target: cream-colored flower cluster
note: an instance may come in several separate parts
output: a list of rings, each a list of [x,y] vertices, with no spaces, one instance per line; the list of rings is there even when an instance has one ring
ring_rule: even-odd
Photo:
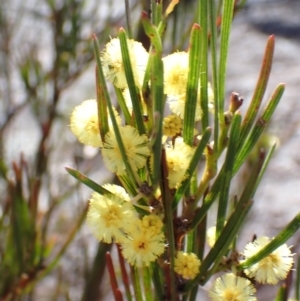
[[[199,273],[199,269],[201,264],[201,262],[195,253],[188,253],[180,251],[178,251],[175,259],[174,268],[175,272],[185,279],[194,279],[197,275]]]
[[[123,254],[130,264],[137,266],[147,266],[157,258],[164,253],[166,241],[164,233],[163,222],[159,216],[152,214],[140,217],[131,201],[137,197],[136,195],[129,195],[123,187],[107,184],[102,187],[112,193],[101,195],[95,191],[90,200],[90,205],[87,217],[87,222],[92,232],[98,240],[107,243],[117,242],[121,247]],[[124,125],[118,111],[114,109],[114,114],[127,158],[126,165],[108,112],[108,121],[109,131],[101,138],[100,131],[103,122],[98,117],[97,100],[91,99],[85,101],[74,109],[70,121],[70,128],[80,142],[100,149],[104,163],[109,170],[119,176],[128,176],[126,166],[127,162],[135,175],[142,169],[149,170],[147,163],[150,157],[151,149],[149,142],[150,133],[140,135],[133,123]],[[182,121],[186,91],[188,68],[188,53],[182,52],[167,57],[163,60],[165,71],[165,93],[168,98],[177,97],[177,104],[168,102],[173,113],[163,119],[163,131],[165,136],[164,145],[167,161],[169,189],[176,189],[180,186],[182,181],[189,176],[186,172],[195,149],[183,142],[182,136]],[[113,84],[120,91],[129,112],[134,120],[134,115],[131,98],[127,83],[119,39],[110,39],[101,54],[101,61],[105,78]],[[148,54],[141,44],[128,38],[127,42],[134,79],[140,99],[140,107],[144,116],[148,113],[141,91],[148,59]],[[200,261],[195,254],[189,254],[179,251],[176,258],[176,273],[186,279],[193,279],[199,272]],[[196,112],[198,120],[201,115],[200,102]],[[172,142],[167,137],[174,138]],[[151,208],[145,209],[151,213]],[[149,172],[153,172],[150,165]],[[178,65],[174,66],[176,60]]]
[[[153,166],[152,153],[150,138],[153,134],[153,129],[147,128],[146,134],[140,134],[135,125],[134,112],[130,93],[128,87],[119,39],[111,39],[100,55],[105,78],[113,84],[120,91],[119,95],[124,99],[121,107],[127,106],[127,111],[120,115],[117,110],[113,108],[115,123],[108,117],[108,131],[101,138],[100,133],[102,122],[98,117],[98,110],[97,101],[93,99],[87,100],[75,108],[71,116],[70,127],[81,143],[95,147],[100,148],[104,163],[108,169],[122,179],[129,175],[125,167],[129,166],[136,179],[142,174],[148,179],[147,185],[151,186],[151,175]],[[136,194],[131,191],[131,195],[121,186],[107,184],[103,186],[110,194],[93,193],[87,217],[87,222],[92,232],[97,239],[106,243],[116,243],[120,245],[124,256],[130,264],[139,267],[148,266],[165,253],[167,243],[164,231],[164,223],[160,214],[154,214],[151,206],[134,204],[144,208],[149,214],[143,216],[139,215],[132,201],[145,196],[143,192],[137,190]],[[166,155],[169,189],[178,189],[184,180],[191,176],[187,171],[195,151],[194,147],[186,144],[182,137],[183,118],[185,109],[189,67],[189,52],[176,52],[163,58],[164,76],[164,91],[171,114],[163,118],[163,145]],[[286,277],[292,266],[293,260],[290,249],[284,244],[257,263],[244,270],[247,277],[261,283],[275,284]],[[254,295],[256,290],[249,280],[232,273],[228,273],[216,279],[209,293],[210,298],[214,301],[253,301],[257,300]],[[149,114],[147,110],[153,106],[146,104],[143,97],[142,88],[149,55],[140,43],[133,40],[127,40],[134,81],[137,91],[141,113],[145,118]],[[174,270],[178,276],[186,280],[193,280],[199,273],[201,263],[196,254],[177,250],[174,262]],[[262,237],[251,243],[247,244],[243,253],[243,260],[249,259],[270,242],[270,238]],[[199,84],[195,116],[195,121],[200,120],[202,115],[201,104],[200,85]],[[213,248],[216,240],[216,227],[208,229],[207,237],[209,246]],[[209,108],[213,112],[213,92],[209,83],[207,88]],[[127,114],[127,122],[131,118],[130,124],[123,123],[121,116]],[[124,147],[120,148],[120,135]],[[161,198],[154,192],[157,201]],[[114,130],[117,123],[118,130],[116,134]]]
[[[258,282],[264,284],[277,284],[281,280],[285,279],[288,273],[291,269],[294,261],[293,256],[289,247],[285,244],[283,244],[270,254],[257,263],[248,268],[244,271],[249,278],[253,278]],[[242,254],[244,258],[242,262],[250,258],[260,251],[264,247],[271,241],[270,238],[263,236],[247,244]],[[206,237],[207,238],[207,242],[210,247],[214,246],[216,239],[215,235],[216,233],[216,228],[215,226],[208,229]]]
[[[102,147],[103,145],[100,135],[99,130],[99,125],[98,114],[97,103],[95,99],[90,99],[82,102],[80,105],[76,106],[71,115],[70,120],[70,127],[72,131],[76,136],[81,143],[95,147]],[[121,123],[121,119],[118,112],[113,107],[115,118],[119,126]],[[109,125],[111,128],[111,120],[109,120]]]
[[[153,168],[152,144],[151,137],[156,136],[152,129],[146,128],[147,116],[150,112],[152,105],[146,104],[143,98],[142,88],[149,55],[140,43],[133,40],[127,40],[132,71],[135,85],[139,97],[141,113],[145,118],[145,125],[146,131],[138,131],[130,93],[127,82],[119,39],[113,39],[107,44],[101,54],[101,61],[105,78],[113,84],[122,99],[121,108],[127,107],[126,112],[119,112],[114,107],[112,115],[108,117],[108,131],[101,138],[100,131],[103,121],[99,120],[97,100],[91,99],[87,100],[75,108],[71,116],[70,127],[73,132],[81,143],[95,147],[100,148],[104,163],[109,170],[117,175],[124,184],[124,179],[137,181],[140,186],[143,181],[150,187]],[[151,205],[133,204],[133,200],[143,198],[147,199],[147,194],[132,185],[130,189],[115,185],[107,184],[102,187],[111,193],[101,194],[94,192],[92,196],[87,217],[87,222],[92,232],[97,239],[106,243],[118,243],[121,247],[123,256],[132,265],[139,267],[148,266],[162,255],[167,254],[166,249],[167,244],[162,213],[165,208],[160,204],[161,210],[158,214],[154,214]],[[176,52],[163,58],[164,78],[164,91],[171,114],[163,117],[163,147],[165,151],[169,190],[174,190],[179,188],[184,180],[191,176],[188,172],[188,168],[196,148],[185,143],[182,137],[183,120],[186,102],[189,67],[189,52]],[[292,266],[293,262],[291,251],[286,245],[282,245],[268,256],[244,271],[247,277],[262,283],[276,284],[280,280],[285,279]],[[214,301],[253,301],[257,300],[254,295],[256,290],[249,280],[232,273],[228,273],[216,279],[209,294],[210,298]],[[178,276],[186,280],[196,279],[202,264],[196,254],[184,252],[178,249],[174,261],[174,270]],[[247,260],[258,252],[271,241],[268,237],[262,237],[246,245],[243,255],[243,260]],[[194,120],[199,121],[203,115],[200,103],[200,85],[198,85],[197,102]],[[208,231],[207,237],[209,246],[213,248],[216,240],[214,227]],[[213,93],[210,84],[207,85],[209,108],[213,112]],[[142,216],[136,211],[137,206],[144,206],[148,214]],[[160,202],[159,187],[154,193],[157,202]],[[129,179],[129,171],[136,179]],[[124,114],[127,124],[121,120]]]
[[[288,273],[291,269],[293,264],[293,255],[289,247],[285,244],[283,244],[270,254],[257,263],[253,265],[249,268],[245,270],[246,275],[251,278],[254,278],[257,282],[265,284],[277,284],[281,280],[285,279]],[[257,253],[271,241],[268,237],[261,237],[252,242],[247,244],[244,250],[243,254],[246,260],[248,259]]]
[[[194,153],[194,149],[190,146],[184,143],[181,137],[182,129],[182,121],[185,103],[188,68],[188,52],[177,52],[168,56],[163,59],[164,67],[164,81],[165,93],[169,99],[176,98],[175,102],[169,101],[170,108],[174,114],[165,117],[163,121],[163,132],[167,139],[164,139],[167,158],[169,187],[177,189],[185,179],[189,176],[186,172],[190,161]],[[99,127],[102,123],[98,119],[98,112],[96,100],[85,100],[81,105],[75,108],[71,116],[70,127],[73,132],[81,143],[100,148],[103,158],[104,163],[109,170],[118,175],[122,175],[126,174],[126,167],[109,117],[109,126],[110,130],[106,135],[103,142],[100,136]],[[131,99],[126,79],[119,39],[111,39],[101,54],[101,59],[105,76],[107,80],[112,82],[117,88],[121,89],[128,111],[132,114],[132,106]],[[150,155],[151,151],[149,147],[149,139],[147,135],[140,135],[134,126],[128,125],[123,126],[119,113],[114,109],[115,115],[130,166],[135,172],[146,166],[147,160]],[[141,107],[144,115],[148,112],[140,90],[142,85],[148,58],[148,54],[141,44],[133,40],[127,40],[128,44],[132,68],[136,85],[139,90],[139,94],[141,98]],[[200,119],[201,115],[200,100],[196,111],[197,119]],[[167,137],[178,137],[171,143]],[[212,92],[209,93],[212,101]]]
[[[136,171],[146,165],[146,161],[150,154],[150,151],[148,145],[148,137],[145,135],[139,135],[138,131],[133,127],[128,125],[120,128],[120,132],[124,145],[126,154],[132,169]],[[107,133],[105,142],[102,149],[102,154],[104,162],[108,169],[118,175],[122,175],[126,173],[125,164],[123,160],[119,146],[114,132],[112,130]]]
[[[293,255],[287,245],[283,244],[270,254],[255,264],[244,270],[244,273],[250,278],[262,284],[276,284],[281,280],[286,278],[293,265]],[[254,296],[255,289],[249,280],[241,277],[238,277],[232,274],[226,274],[216,280],[209,294],[209,295],[213,301],[217,301],[236,300],[236,301],[257,300]],[[256,254],[271,241],[268,237],[261,237],[247,244],[242,254],[244,258],[240,261],[243,262],[250,258]],[[216,233],[216,226],[207,229],[207,242],[210,247],[214,246],[216,239],[215,235]]]
[[[111,82],[118,88],[123,89],[128,87],[126,78],[120,44],[119,39],[114,38],[108,43],[102,53],[101,60],[102,58],[103,71],[106,78]],[[128,39],[127,42],[130,55],[131,66],[133,71],[134,78],[136,86],[140,88],[142,87],[145,71],[148,59],[148,52],[144,48],[141,43],[135,41],[131,39]]]
[[[171,111],[183,120],[185,107],[186,99],[186,92],[188,79],[189,63],[189,52],[176,52],[163,58],[164,68],[164,91],[167,96],[169,106]],[[197,101],[195,116],[196,121],[200,120],[202,115],[202,111],[200,103],[200,85],[199,85]],[[210,84],[209,83],[207,88],[208,92],[208,99],[209,107],[212,111],[213,107],[213,92]]]
[[[194,153],[194,149],[185,143],[181,137],[175,139],[174,144],[170,143],[166,144],[166,153],[168,169],[168,179],[170,188],[179,188],[180,184],[184,180],[189,176],[186,172],[189,164],[191,160]]]
[[[121,175],[126,173],[125,167],[114,131],[112,130],[111,121],[109,123],[111,130],[106,134],[104,144],[101,139],[99,129],[99,123],[97,109],[97,103],[95,99],[85,101],[74,109],[70,119],[70,125],[71,129],[81,143],[95,147],[101,148],[104,162],[107,168],[118,175]],[[114,110],[115,115],[123,141],[126,150],[126,154],[129,159],[129,162],[133,170],[138,170],[146,165],[146,161],[150,154],[150,151],[148,145],[148,137],[145,135],[139,135],[138,131],[133,127],[128,125],[126,126],[121,126],[121,119],[115,108]]]
[[[216,301],[255,301],[258,299],[254,295],[256,290],[249,280],[235,275],[232,273],[228,273],[216,279],[211,290],[208,293],[211,300]]]
[[[146,215],[140,220],[134,207],[130,201],[130,197],[123,187],[106,183],[103,187],[112,193],[109,195],[100,195],[95,191],[91,197],[89,209],[87,216],[87,222],[92,232],[97,239],[106,243],[116,242],[121,245],[123,255],[132,265],[141,266],[147,266],[165,251],[165,237],[163,231],[163,224],[160,217],[156,215]]]

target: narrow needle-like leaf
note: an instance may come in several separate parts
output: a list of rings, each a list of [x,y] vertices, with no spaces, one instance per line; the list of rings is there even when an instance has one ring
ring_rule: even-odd
[[[227,208],[228,204],[229,192],[230,184],[232,177],[236,151],[237,146],[240,132],[241,116],[237,111],[233,117],[230,134],[224,167],[224,176],[222,182],[220,193],[218,210],[217,219],[217,224],[216,233],[217,237],[218,237],[225,223]]]
[[[90,179],[86,176],[78,171],[68,167],[66,167],[67,172],[82,183],[84,184],[96,192],[97,192],[102,195],[111,195],[112,193],[101,186],[97,184],[97,183]]]
[[[184,113],[183,130],[183,136],[185,143],[192,146],[193,142],[194,131],[195,121],[195,116],[197,101],[198,85],[199,81],[200,65],[200,44],[201,30],[198,24],[194,24],[191,34],[189,56],[189,70],[187,83],[186,96],[186,100]]]
[[[143,120],[141,105],[141,97],[140,93],[137,88],[136,85],[133,73],[130,55],[129,52],[127,41],[127,37],[125,31],[121,28],[119,32],[119,38],[122,56],[125,74],[129,90],[133,108],[134,116],[135,114],[136,125],[138,130],[140,134],[145,134],[145,128]]]
[[[225,90],[226,71],[227,67],[227,59],[229,47],[229,40],[233,15],[234,3],[236,2],[233,0],[223,1],[222,21],[221,26],[221,33],[220,50],[219,73],[218,71],[219,77],[218,81],[219,83],[219,103],[218,101],[219,107],[219,117],[221,124],[223,121],[224,108]]]
[[[244,142],[249,132],[258,113],[264,94],[266,89],[270,74],[272,65],[273,57],[275,43],[275,39],[273,35],[268,39],[263,60],[261,70],[251,102],[243,121],[242,126],[240,139],[239,148],[242,148]]]

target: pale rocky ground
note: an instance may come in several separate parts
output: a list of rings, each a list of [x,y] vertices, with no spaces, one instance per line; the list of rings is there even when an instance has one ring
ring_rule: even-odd
[[[238,244],[242,248],[247,241],[251,240],[253,234],[272,236],[276,235],[300,210],[300,155],[299,151],[300,139],[300,129],[299,125],[300,109],[299,95],[300,79],[300,0],[278,1],[251,0],[244,11],[240,12],[233,23],[228,68],[227,92],[236,91],[245,98],[245,103],[241,109],[242,115],[252,95],[260,69],[260,65],[268,35],[274,33],[276,37],[276,43],[273,68],[265,98],[266,101],[278,83],[286,82],[286,90],[269,129],[270,134],[277,136],[280,144],[272,159],[260,186],[255,196],[255,202]],[[11,159],[15,159],[20,149],[30,156],[39,135],[36,125],[29,112],[24,111],[18,122],[13,123],[11,130],[14,135],[9,135],[7,156]],[[64,115],[68,116],[72,107],[84,99],[94,97],[93,68],[90,68],[87,72],[78,82],[74,91],[65,95],[61,105],[61,109]],[[67,126],[67,122],[56,126],[62,134],[57,141],[64,139],[67,143],[67,148],[52,159],[56,164],[60,179],[66,180],[70,177],[65,174],[64,166],[71,166],[74,153],[73,144],[75,140],[69,132],[63,134],[63,129]],[[91,258],[97,244],[84,226],[82,233],[84,238],[79,238],[76,242],[82,245],[87,245],[86,239],[88,239],[89,253]],[[76,301],[80,293],[81,281],[73,276],[74,287],[70,289],[71,299]],[[269,287],[258,295],[258,300],[272,300],[275,293],[275,288]],[[48,279],[41,290],[37,292],[41,300],[45,300],[47,288],[52,288],[55,284],[55,279]],[[66,265],[72,268],[72,260],[80,260],[82,249],[76,249],[66,259]],[[81,195],[76,198],[75,205],[88,197],[90,191],[82,190]],[[93,169],[91,176],[95,175],[94,179],[100,178],[97,172],[99,165],[98,156],[92,163],[98,162]],[[300,244],[300,233],[298,232],[288,243],[295,245]],[[199,300],[206,300],[204,296],[199,293]],[[10,145],[17,151],[12,153]],[[107,176],[103,173],[101,179]]]

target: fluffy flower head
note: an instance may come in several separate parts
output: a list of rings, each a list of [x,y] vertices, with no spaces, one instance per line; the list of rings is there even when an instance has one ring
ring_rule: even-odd
[[[141,220],[132,225],[129,231],[127,238],[122,241],[121,245],[122,249],[122,253],[125,259],[132,265],[139,267],[145,266],[149,266],[151,262],[155,261],[157,257],[158,257],[164,252],[165,248],[165,238],[162,232],[155,234],[151,231],[145,231],[145,229],[142,225]]]
[[[256,291],[250,281],[244,278],[236,276],[231,273],[230,274],[226,274],[216,279],[211,290],[208,293],[211,300],[216,301],[255,301],[258,299],[253,295]]]
[[[183,277],[183,278],[188,279],[193,279],[196,277],[199,272],[199,268],[201,263],[199,259],[196,254],[192,253],[187,253],[180,251],[178,251],[176,256],[174,264],[174,268],[175,272]]]
[[[135,171],[145,166],[147,158],[150,154],[150,151],[148,145],[148,137],[145,135],[139,135],[138,131],[133,127],[131,126],[119,127],[124,145],[127,157],[131,166]],[[106,166],[109,170],[119,175],[126,174],[125,166],[117,141],[116,137],[113,131],[111,131],[106,134],[104,146],[102,150],[103,159]]]
[[[216,226],[215,226],[208,228],[208,229],[206,233],[206,236],[207,244],[212,248],[214,245],[216,241]],[[225,221],[225,226],[227,222],[228,221]]]
[[[182,94],[180,95],[170,95],[167,97],[167,101],[169,105],[170,109],[173,113],[177,115],[182,119],[184,118],[184,114],[186,101],[186,94]],[[197,99],[195,115],[195,121],[199,121],[201,119],[202,115],[202,110],[200,104],[200,97],[197,98]]]
[[[184,114],[186,101],[186,93],[182,93],[184,94],[174,94],[168,95],[167,100],[168,103],[171,111],[182,119],[184,118]],[[211,113],[214,113],[214,96],[212,88],[210,83],[209,82],[207,86],[208,100],[208,108]],[[198,87],[198,92],[196,106],[195,117],[195,121],[199,121],[202,117],[202,111],[200,103],[201,99],[200,88],[200,84]]]
[[[143,231],[150,233],[153,235],[157,235],[161,233],[162,233],[163,223],[160,217],[154,214],[149,214],[151,215],[145,215],[142,219],[141,226]]]
[[[168,95],[178,95],[185,94],[186,90],[188,75],[189,60],[189,56],[187,52],[176,52],[163,58],[164,70],[164,93]]]
[[[266,284],[264,283],[275,284],[281,280],[286,278],[288,273],[292,267],[293,261],[292,254],[289,247],[285,243],[278,248],[270,254],[257,263],[253,265],[249,268],[245,270],[246,275],[252,278],[261,283]],[[245,260],[246,260],[254,255],[270,242],[270,239],[267,237],[261,237],[252,242],[247,244],[244,251]]]
[[[121,50],[119,38],[115,38],[106,44],[106,48],[102,51],[101,56],[102,64],[103,68],[104,76],[118,88],[122,89],[127,87],[127,84]],[[129,39],[127,41],[131,64],[132,69],[134,77],[135,83],[139,88],[142,86],[143,81],[146,67],[148,59],[148,54],[140,42]]]
[[[185,143],[184,143],[182,137],[175,138],[175,143],[174,147],[170,145],[166,149],[166,154],[168,170],[168,179],[170,188],[178,188],[181,184],[181,183],[186,177],[186,171],[189,165],[191,159],[194,153],[194,149]]]
[[[122,241],[123,234],[126,229],[134,219],[137,219],[135,210],[130,201],[130,199],[124,188],[116,185],[107,184],[102,186],[114,194],[112,195],[101,195],[95,192],[93,194],[90,200],[89,210],[87,216],[87,222],[92,232],[97,239],[106,243],[111,243],[114,238],[116,242]]]
[[[189,53],[185,52],[177,52],[163,58],[164,68],[164,92],[167,96],[167,100],[171,111],[183,120],[186,101],[186,90],[188,77],[189,65]],[[214,110],[214,98],[213,91],[209,82],[207,87],[208,105],[209,109],[212,113]],[[195,121],[199,121],[202,116],[202,111],[200,103],[201,98],[200,93],[200,85],[198,85],[198,94],[196,106],[195,117]]]
[[[98,121],[98,112],[97,103],[95,99],[84,100],[80,105],[76,106],[71,115],[70,122],[70,127],[72,131],[81,143],[95,147],[102,147],[102,142],[100,136]],[[121,119],[119,115],[115,109],[114,110],[115,116],[118,124],[121,124]],[[109,124],[111,127],[111,123],[109,119]]]
[[[212,248],[214,246],[216,239],[216,227],[214,226],[212,227],[211,227],[207,230],[206,235],[207,244]]]
[[[93,99],[89,99],[91,100],[86,100],[79,105],[75,107],[71,115],[70,122],[70,127],[72,131],[81,143],[95,147],[102,147],[102,142],[100,136],[99,130],[98,123],[97,102]]]

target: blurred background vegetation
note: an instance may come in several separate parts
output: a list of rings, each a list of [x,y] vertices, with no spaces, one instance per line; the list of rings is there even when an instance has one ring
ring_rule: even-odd
[[[120,27],[126,27],[125,6],[123,1],[67,0],[15,0],[11,1],[0,1],[0,269],[0,301],[19,300],[103,300],[110,289],[105,274],[102,256],[108,247],[102,244],[97,244],[83,225],[90,191],[80,185],[66,173],[64,166],[73,166],[100,183],[106,182],[110,175],[102,168],[101,159],[93,149],[78,144],[68,128],[69,116],[73,107],[88,98],[95,98],[94,63],[91,38],[92,32],[96,34],[102,46],[108,41],[110,36],[114,37]],[[193,17],[195,0],[180,1],[168,25],[165,42],[165,49],[169,52],[173,49],[182,49],[186,48]],[[139,17],[142,10],[149,11],[149,1],[145,0],[130,1],[133,35],[147,47],[149,43],[139,23]],[[289,132],[290,136],[297,131],[297,122],[290,116]],[[292,32],[288,29],[289,38],[293,39],[298,36],[300,27],[296,24]],[[269,27],[256,21],[252,24],[260,30],[268,33]],[[247,4],[240,13],[245,14],[248,8]],[[280,26],[279,34],[286,35]],[[256,1],[250,1],[255,9]],[[280,6],[284,1],[275,1]],[[271,1],[260,1],[266,5]],[[275,14],[271,21],[276,21]]]

